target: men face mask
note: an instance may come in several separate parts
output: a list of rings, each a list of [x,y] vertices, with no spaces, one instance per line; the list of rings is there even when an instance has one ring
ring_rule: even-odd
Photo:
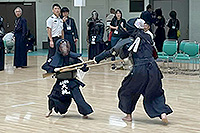
[[[96,20],[98,16],[98,13],[97,12],[93,12],[92,15],[93,19]]]
[[[64,40],[60,42],[60,44],[59,49],[61,53],[63,56],[67,56],[69,54],[70,50],[70,45],[68,41],[64,41]]]

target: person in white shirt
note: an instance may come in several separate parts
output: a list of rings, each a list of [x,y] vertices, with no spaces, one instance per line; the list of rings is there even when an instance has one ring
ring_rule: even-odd
[[[53,14],[46,20],[46,24],[48,36],[48,40],[49,48],[48,58],[49,58],[54,55],[54,54],[56,50],[54,46],[57,40],[62,38],[63,39],[64,39],[63,22],[64,21],[60,18],[61,6],[58,4],[53,4],[52,9]]]

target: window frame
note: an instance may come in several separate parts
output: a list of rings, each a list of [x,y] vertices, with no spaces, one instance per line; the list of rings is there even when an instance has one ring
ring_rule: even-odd
[[[129,0],[129,13],[135,13],[144,11],[145,0]],[[142,2],[143,5],[139,8],[142,8],[134,11],[133,9],[132,11],[131,9],[131,2],[139,2],[137,3]]]

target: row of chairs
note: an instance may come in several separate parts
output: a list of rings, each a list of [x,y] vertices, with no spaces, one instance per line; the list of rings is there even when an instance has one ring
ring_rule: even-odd
[[[189,68],[189,64],[192,63],[193,65],[193,70],[195,70],[194,65],[196,66],[196,69],[198,69],[197,66],[199,63],[199,76],[200,74],[200,56],[199,47],[200,49],[199,43],[187,40],[182,40],[179,46],[179,51],[178,48],[178,41],[176,40],[165,40],[163,44],[163,52],[158,52],[158,56],[160,60],[161,59],[167,62],[167,66],[169,69],[169,62],[173,62],[173,68],[174,66],[176,73],[179,68],[178,66],[179,64],[182,65],[182,63],[187,63],[188,65],[188,70]],[[176,65],[175,67],[174,65],[175,63]]]

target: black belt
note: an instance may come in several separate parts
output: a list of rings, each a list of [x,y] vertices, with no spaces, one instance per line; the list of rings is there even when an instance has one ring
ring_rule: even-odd
[[[51,37],[54,38],[61,38],[61,36],[54,36],[56,37]]]

